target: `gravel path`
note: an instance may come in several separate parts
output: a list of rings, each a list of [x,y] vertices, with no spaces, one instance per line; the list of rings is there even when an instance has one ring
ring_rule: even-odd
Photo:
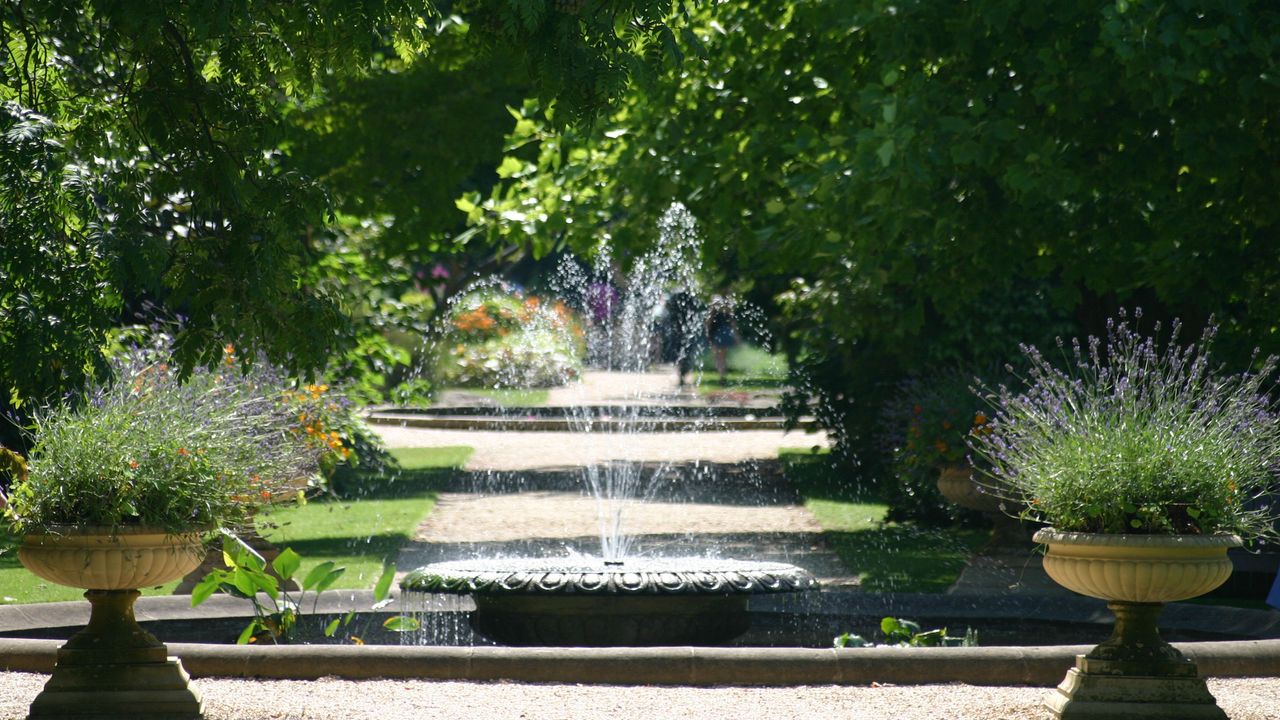
[[[471,446],[475,451],[465,469],[503,471],[576,467],[616,460],[652,462],[685,462],[698,461],[724,463],[777,458],[778,448],[829,446],[825,432],[756,430],[735,432],[585,433],[561,432],[499,432],[411,428],[375,424],[373,428],[389,447]],[[696,405],[709,399],[695,392],[677,388],[674,370],[640,373],[589,371],[579,383],[549,390],[548,406],[636,403],[660,404],[672,402]],[[746,404],[776,401],[747,394]]]
[[[434,510],[418,530],[415,541],[442,543],[506,541],[530,538],[556,539],[586,537],[598,535],[597,504],[593,498],[565,492],[525,492],[513,494],[487,496],[459,493],[443,493]],[[772,533],[776,532],[817,533],[822,529],[810,512],[797,505],[755,507],[697,503],[636,502],[625,504],[625,529],[630,535],[684,534]]]
[[[1044,720],[1048,714],[1039,707],[1048,689],[1019,687],[980,687],[960,685],[767,688],[710,688],[456,683],[419,681],[255,681],[200,679],[192,681],[204,698],[206,720],[437,720],[471,717],[489,720],[598,720],[602,718],[712,718],[768,716],[772,720],[811,720],[815,718],[844,718],[864,720]],[[1231,720],[1280,720],[1280,679],[1209,680],[1209,685]],[[9,673],[0,675],[0,719],[25,718],[27,707],[47,678],[42,675]]]

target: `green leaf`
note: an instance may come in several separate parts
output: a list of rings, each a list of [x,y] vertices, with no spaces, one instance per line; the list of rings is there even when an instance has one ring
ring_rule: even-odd
[[[345,573],[346,567],[340,567],[332,570],[323,577],[315,587],[314,591],[318,593],[322,592],[330,586]]]
[[[256,619],[248,624],[240,634],[236,641],[236,645],[243,645],[248,644],[255,633],[259,629],[258,620]]]
[[[256,571],[247,574],[256,589],[268,595],[274,601],[279,597],[279,581],[274,577],[264,572]]]
[[[374,596],[375,602],[380,602],[387,598],[392,583],[396,572],[396,564],[390,563],[385,566],[381,575],[375,585],[374,592]]]
[[[395,616],[387,620],[383,623],[383,627],[388,630],[395,632],[411,632],[421,629],[421,622],[414,618],[406,616]]]
[[[882,143],[876,151],[877,156],[882,166],[887,167],[891,163],[895,150],[895,140],[891,138]]]
[[[335,563],[332,561],[326,561],[317,565],[310,570],[305,577],[302,583],[302,590],[310,590],[316,587],[319,582],[324,578],[333,570]]]
[[[228,581],[246,598],[253,598],[256,594],[257,588],[257,584],[254,580],[252,573],[243,568],[237,568],[229,573]]]
[[[272,567],[281,580],[288,581],[297,571],[301,564],[301,557],[291,548],[285,548],[272,562]]]
[[[851,648],[866,647],[871,644],[859,635],[849,633],[845,633],[833,639],[833,646],[837,648]]]
[[[332,637],[340,625],[341,623],[341,618],[336,618],[327,624],[324,630],[324,635],[327,637]]]
[[[223,540],[223,552],[224,560],[229,567],[246,567],[260,571],[265,568],[265,560],[261,555],[236,535],[230,533],[226,533]]]
[[[884,617],[881,622],[880,626],[881,632],[887,636],[892,635],[900,631],[903,628],[897,618],[891,617]]]
[[[507,156],[502,161],[497,169],[497,173],[499,177],[504,179],[516,177],[525,169],[525,164],[515,157]]]
[[[198,606],[214,594],[218,589],[224,579],[225,573],[218,570],[214,570],[209,573],[192,589],[191,596],[191,607]]]

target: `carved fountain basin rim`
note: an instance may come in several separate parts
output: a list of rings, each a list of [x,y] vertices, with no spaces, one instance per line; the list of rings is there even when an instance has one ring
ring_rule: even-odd
[[[410,572],[400,583],[402,589],[413,592],[439,592],[461,594],[591,594],[714,595],[792,592],[816,589],[819,583],[807,570],[783,563],[758,563],[724,560],[678,559],[665,564],[660,560],[639,560],[620,565],[568,560],[559,562],[545,559],[511,559],[488,561],[456,561],[432,564]]]
[[[1231,534],[1193,535],[1183,534],[1112,534],[1065,531],[1050,527],[1037,531],[1033,537],[1034,542],[1045,544],[1108,546],[1122,544],[1136,548],[1165,548],[1192,547],[1199,548],[1240,547],[1243,543],[1239,536]]]

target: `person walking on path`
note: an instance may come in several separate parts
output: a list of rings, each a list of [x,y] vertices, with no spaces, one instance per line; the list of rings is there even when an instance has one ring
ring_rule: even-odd
[[[707,337],[711,347],[717,371],[722,385],[727,382],[727,352],[737,341],[737,332],[734,314],[735,306],[731,296],[727,291],[712,297],[706,316],[705,324]]]
[[[686,377],[692,370],[695,361],[702,351],[703,324],[704,306],[694,293],[687,288],[680,288],[668,298],[665,316],[666,329],[663,346],[663,360],[674,361],[677,367],[679,387],[684,388],[686,384]]]

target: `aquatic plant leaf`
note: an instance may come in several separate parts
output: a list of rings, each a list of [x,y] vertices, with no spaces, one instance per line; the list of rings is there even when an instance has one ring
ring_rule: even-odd
[[[388,630],[395,632],[411,632],[421,629],[421,622],[414,618],[406,616],[396,616],[389,619],[383,623],[383,627]]]
[[[191,606],[194,607],[202,603],[210,597],[216,592],[221,584],[225,579],[225,573],[221,571],[215,570],[206,575],[192,590],[191,595]]]
[[[380,602],[386,599],[396,572],[396,566],[393,562],[385,565],[383,571],[374,588],[374,595],[375,601]]]
[[[272,562],[272,567],[281,580],[288,581],[297,571],[301,564],[301,557],[291,548],[285,548]]]
[[[314,589],[318,592],[320,591],[316,587],[327,574],[331,572],[334,568],[335,563],[331,561],[325,561],[312,568],[305,577],[302,583],[303,590],[310,590]]]
[[[346,568],[337,568],[328,572],[318,583],[313,589],[317,594],[324,591],[340,578],[345,572]]]

